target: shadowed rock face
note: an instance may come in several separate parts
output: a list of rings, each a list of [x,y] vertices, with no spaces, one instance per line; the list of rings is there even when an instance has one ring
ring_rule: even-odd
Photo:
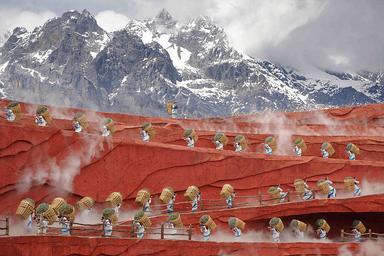
[[[319,70],[321,78],[291,70],[269,61],[257,60],[239,52],[231,46],[224,30],[207,17],[199,17],[183,24],[175,21],[167,11],[163,10],[155,18],[144,21],[131,20],[123,31],[108,33],[98,26],[96,21],[88,11],[83,12],[71,11],[49,21],[30,32],[23,28],[16,28],[0,49],[0,97],[6,96],[12,99],[34,102],[76,107],[85,107],[103,111],[113,111],[165,116],[164,105],[167,100],[177,100],[180,113],[189,117],[226,116],[236,114],[244,114],[262,110],[293,110],[310,109],[327,106],[358,104],[381,102],[383,98],[382,74],[369,72],[353,74]]]

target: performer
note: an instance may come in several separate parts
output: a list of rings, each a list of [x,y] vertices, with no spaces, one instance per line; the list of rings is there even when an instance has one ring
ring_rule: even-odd
[[[302,150],[297,144],[294,148],[294,149],[296,156],[302,156]]]
[[[174,205],[176,197],[176,196],[175,192],[172,197],[169,201],[167,205],[167,213],[172,213],[174,210]]]
[[[111,220],[107,218],[102,217],[103,231],[103,235],[107,237],[113,236],[112,235],[113,229]]]
[[[352,230],[353,235],[354,233],[354,238],[356,242],[360,242],[361,240],[361,235],[362,235],[360,231],[358,229],[354,228]]]
[[[49,224],[48,220],[47,220],[41,215],[39,216],[37,216],[36,220],[38,227],[37,233],[40,234],[46,234],[48,229],[48,224]]]
[[[273,227],[269,227],[270,230],[272,235],[272,242],[277,243],[281,242],[280,241],[280,231],[279,233],[277,229]]]
[[[70,223],[69,219],[65,216],[61,216],[59,222],[59,223],[61,226],[61,235],[65,236],[69,236],[70,234]]]
[[[190,137],[188,137],[184,140],[187,142],[187,146],[193,148],[195,143],[194,139]]]
[[[322,157],[325,159],[329,158],[329,154],[327,150],[325,149],[321,149]]]
[[[15,120],[16,119],[16,115],[13,113],[12,109],[10,109],[6,108],[6,119],[11,122]]]
[[[135,220],[134,225],[136,229],[136,237],[140,239],[144,238],[145,230],[145,229],[144,225],[139,222],[140,221],[136,221]]]
[[[279,184],[277,187],[278,191],[279,189],[280,197],[280,203],[283,203],[284,202],[286,197],[288,194],[288,192],[283,192],[282,188],[281,188]]]
[[[222,143],[219,141],[215,141],[216,149],[219,150],[223,150],[224,146],[223,143]]]
[[[242,233],[241,229],[237,227],[233,227],[232,230],[235,237],[236,238],[240,238]]]
[[[325,181],[329,184],[330,190],[329,190],[327,198],[335,198],[336,196],[336,189],[332,186],[333,182],[332,181],[328,179],[328,176]]]
[[[209,228],[205,225],[201,225],[200,228],[201,232],[203,236],[203,240],[205,241],[208,241],[210,238],[211,232]]]
[[[177,105],[175,103],[172,105],[172,109],[171,116],[173,118],[177,118],[178,113],[177,109],[178,109]]]
[[[26,231],[27,233],[31,233],[33,229],[33,221],[35,218],[34,212],[32,212],[28,217],[26,220]]]
[[[73,124],[73,125],[75,132],[80,133],[78,132],[82,132],[83,128],[82,127],[78,121],[75,121]]]
[[[326,240],[327,238],[327,232],[323,229],[319,227],[316,231],[317,234],[320,240]]]
[[[47,123],[43,116],[39,115],[36,115],[35,120],[35,122],[38,126],[42,126],[43,127],[47,125]]]
[[[151,197],[149,197],[149,198],[143,205],[143,211],[146,212],[150,212],[151,211],[150,208],[151,201]]]
[[[355,152],[354,154],[352,151],[349,151],[347,150],[348,159],[351,160],[355,160],[356,158]]]
[[[354,189],[353,196],[356,197],[360,196],[361,194],[361,190],[359,186],[359,182],[355,177],[354,179]]]
[[[110,135],[110,132],[106,125],[103,125],[102,130],[102,136],[106,137]]]
[[[309,187],[306,182],[304,182],[305,190],[304,188],[304,193],[302,195],[302,200],[309,200],[314,199],[314,197],[313,193],[309,188]]]
[[[201,198],[201,193],[199,192],[193,200],[192,203],[192,212],[194,212],[198,210],[199,205]]]
[[[226,199],[227,208],[232,208],[233,206],[233,201],[235,196],[235,192],[234,192],[230,194]]]
[[[268,145],[269,144],[264,143],[264,149],[266,154],[271,155],[273,152],[272,148]]]
[[[141,131],[141,136],[143,141],[148,142],[150,139],[149,133],[143,129]]]

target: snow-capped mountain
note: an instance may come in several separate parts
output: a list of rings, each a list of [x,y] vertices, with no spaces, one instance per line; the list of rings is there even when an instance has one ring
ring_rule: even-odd
[[[355,74],[318,70],[306,73],[288,69],[265,60],[257,60],[237,51],[231,45],[224,30],[207,17],[199,17],[185,23],[176,22],[167,11],[163,10],[154,18],[146,21],[130,20],[125,29],[110,34],[101,29],[91,14],[85,9],[82,13],[71,11],[51,20],[29,32],[23,28],[16,28],[0,49],[0,93],[11,99],[50,104],[79,107],[88,107],[105,111],[114,111],[153,115],[165,115],[164,107],[166,101],[175,100],[183,114],[190,117],[219,116],[253,112],[267,109],[274,110],[300,110],[326,106],[347,105],[380,102],[384,101],[384,78],[382,73],[363,72]]]

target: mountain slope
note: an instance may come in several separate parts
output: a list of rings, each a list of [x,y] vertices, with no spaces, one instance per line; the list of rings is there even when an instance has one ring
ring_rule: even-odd
[[[13,99],[41,103],[78,107],[88,107],[105,111],[113,111],[152,115],[164,115],[164,103],[169,100],[176,100],[183,115],[190,116],[219,116],[253,112],[267,109],[274,110],[299,110],[330,106],[383,102],[383,75],[366,72],[359,74],[338,73],[329,71],[319,71],[315,74],[307,74],[285,68],[264,60],[257,60],[239,52],[231,46],[224,30],[216,25],[208,17],[199,17],[183,24],[174,20],[168,12],[164,10],[152,19],[144,21],[131,20],[123,30],[109,34],[97,25],[96,21],[88,11],[81,12],[74,11],[66,12],[60,17],[52,19],[30,32],[23,28],[16,28],[8,39],[0,49],[0,94]]]

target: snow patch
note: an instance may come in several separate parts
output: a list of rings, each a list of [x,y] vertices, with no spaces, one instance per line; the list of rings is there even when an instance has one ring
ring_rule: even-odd
[[[3,73],[8,65],[9,63],[9,61],[7,61],[1,65],[0,66],[0,73]]]
[[[28,68],[24,67],[21,64],[20,66],[22,69],[27,71],[31,76],[35,78],[39,78],[42,83],[45,80],[47,80],[47,77],[42,76],[41,73],[33,69]]]
[[[37,62],[42,63],[46,61],[51,53],[54,51],[50,49],[45,51],[40,51],[36,52],[33,54],[31,54],[32,58],[34,58]]]

